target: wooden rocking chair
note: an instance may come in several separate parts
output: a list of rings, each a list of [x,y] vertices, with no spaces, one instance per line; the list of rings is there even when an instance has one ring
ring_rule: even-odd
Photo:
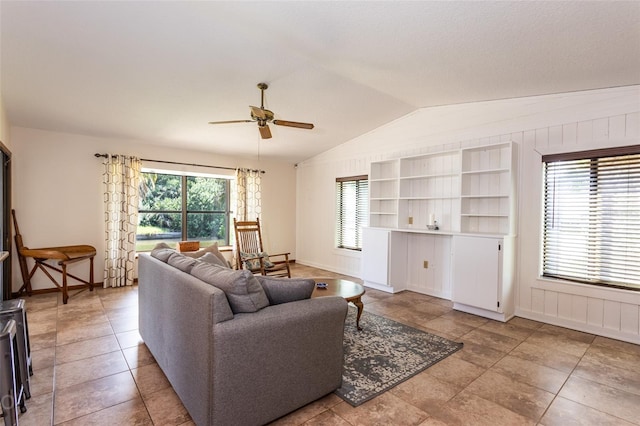
[[[236,261],[237,269],[247,269],[256,274],[286,277],[291,278],[288,255],[291,253],[269,254],[267,258],[263,246],[259,218],[254,221],[237,221],[234,217],[234,224],[236,244]],[[283,261],[272,262],[273,257],[284,257]]]
[[[42,270],[45,275],[50,279],[63,294],[63,303],[66,305],[69,297],[67,286],[67,277],[72,278],[84,284],[89,286],[90,291],[93,291],[94,277],[94,257],[96,253],[95,247],[88,245],[79,245],[31,249],[24,246],[22,237],[20,233],[16,218],[15,210],[12,210],[13,222],[16,234],[15,240],[20,268],[23,280],[23,284],[17,293],[25,291],[30,296],[32,292],[31,280],[37,269]],[[87,259],[90,261],[90,275],[89,282],[67,272],[67,265]],[[58,272],[62,274],[62,284],[58,283],[49,272],[47,268]],[[27,258],[32,258],[36,261],[30,272],[27,265]],[[56,260],[60,268],[45,262],[48,260]]]

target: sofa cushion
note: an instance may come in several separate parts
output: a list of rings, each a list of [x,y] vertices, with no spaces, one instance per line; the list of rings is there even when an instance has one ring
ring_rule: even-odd
[[[187,257],[180,253],[174,251],[174,252],[168,259],[167,263],[172,266],[184,272],[189,273],[197,261],[195,259]]]
[[[189,257],[195,258],[199,258],[203,256],[208,253],[210,253],[214,255],[220,260],[224,267],[230,267],[226,259],[219,250],[217,242],[207,247],[194,252],[188,252],[182,253]]]
[[[195,259],[194,260],[196,261],[203,262],[222,267],[227,268],[229,267],[226,261],[224,262],[220,260],[217,256],[210,252],[209,252],[207,253],[206,253],[202,256]]]
[[[269,301],[264,290],[255,277],[249,271],[243,270],[238,271],[202,262],[198,262],[191,270],[191,274],[205,282],[219,288],[225,292],[233,313],[248,313],[255,312],[269,305]]]
[[[275,265],[269,260],[269,256],[267,252],[249,253],[244,252],[240,252],[241,259],[245,268],[251,270],[255,270],[260,268],[260,257],[263,258],[264,268],[270,268]]]
[[[172,254],[176,253],[176,251],[166,244],[167,243],[162,242],[157,244],[151,252],[151,256],[166,263]]]
[[[315,281],[312,279],[298,279],[280,278],[265,276],[256,276],[256,278],[263,288],[269,301],[270,305],[274,305],[307,299],[311,297],[315,287]]]

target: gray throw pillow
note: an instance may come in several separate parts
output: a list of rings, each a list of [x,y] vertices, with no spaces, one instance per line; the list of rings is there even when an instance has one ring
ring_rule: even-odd
[[[186,273],[190,273],[196,262],[196,260],[185,256],[179,253],[175,252],[168,258],[167,263],[172,266]]]
[[[225,267],[229,267],[226,259],[219,250],[217,242],[207,247],[194,252],[188,252],[182,253],[187,256],[194,258],[198,258],[203,256],[208,253],[212,253],[214,255],[222,262]]]
[[[227,268],[228,268],[228,264],[227,263],[220,260],[217,256],[212,253],[208,252],[209,253],[206,253],[202,256],[195,259],[197,261],[203,262],[222,267]]]
[[[264,276],[255,276],[263,288],[271,305],[286,303],[310,298],[315,288],[315,281],[312,279],[298,279],[280,278]]]
[[[269,301],[262,287],[253,275],[249,271],[243,270],[238,271],[202,262],[198,262],[191,270],[191,274],[195,277],[224,291],[226,295],[233,313],[248,313],[255,312],[269,305]]]
[[[157,259],[166,263],[172,254],[176,253],[176,251],[170,247],[165,243],[162,242],[157,244],[151,252],[151,256]]]

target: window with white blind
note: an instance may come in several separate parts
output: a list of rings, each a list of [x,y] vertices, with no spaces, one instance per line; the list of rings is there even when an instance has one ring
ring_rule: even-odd
[[[542,272],[543,276],[599,285],[640,290],[640,145],[575,153],[543,156],[544,170],[544,202]]]
[[[368,221],[368,177],[365,175],[336,179],[337,224],[336,229],[336,243],[338,248],[357,250],[362,250],[362,227],[367,225]]]

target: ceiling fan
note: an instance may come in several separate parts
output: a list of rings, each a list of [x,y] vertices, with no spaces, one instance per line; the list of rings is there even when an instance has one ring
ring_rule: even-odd
[[[274,119],[274,112],[264,108],[264,92],[269,86],[265,83],[260,83],[256,85],[261,91],[261,107],[250,106],[251,119],[209,122],[209,124],[225,124],[251,122],[257,122],[260,134],[262,139],[268,139],[272,137],[268,124],[270,122],[276,125],[299,128],[306,129],[313,129],[314,125],[310,123],[305,123]]]

